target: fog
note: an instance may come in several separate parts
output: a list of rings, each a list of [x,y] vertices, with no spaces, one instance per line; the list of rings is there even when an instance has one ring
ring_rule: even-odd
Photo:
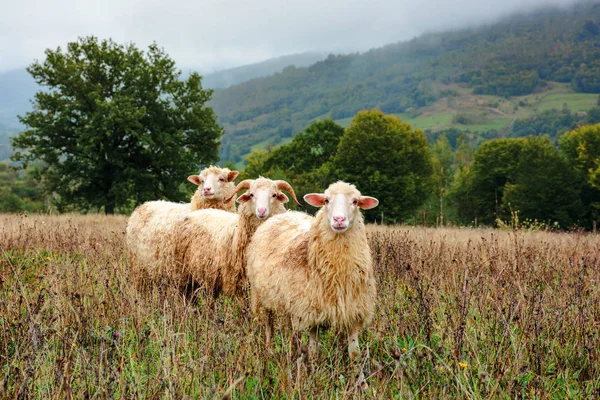
[[[25,66],[37,59],[44,59],[44,49],[62,47],[81,36],[94,35],[102,39],[110,38],[120,43],[132,42],[143,48],[155,41],[175,60],[180,68],[197,70],[204,73],[260,61],[273,57],[307,51],[338,52],[360,51],[413,37],[424,32],[474,26],[490,22],[519,11],[525,11],[540,7],[573,5],[574,0],[424,0],[420,1],[396,0],[325,0],[280,1],[270,0],[199,0],[150,1],[128,0],[78,1],[21,0],[3,4],[0,16],[0,72]]]

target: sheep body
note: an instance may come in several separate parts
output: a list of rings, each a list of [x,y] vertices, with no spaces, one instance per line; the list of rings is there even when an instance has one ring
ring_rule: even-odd
[[[316,327],[328,326],[349,334],[349,351],[352,355],[358,351],[357,333],[370,323],[375,309],[376,287],[362,214],[357,212],[352,226],[342,234],[332,231],[324,207],[314,217],[298,212],[288,212],[271,218],[257,229],[247,249],[247,273],[251,289],[252,309],[256,316],[263,317],[267,313],[267,341],[270,341],[272,313],[280,314],[289,317],[295,331],[311,329],[311,347],[316,347]],[[329,189],[361,195],[352,185],[337,183]]]
[[[241,202],[236,215],[219,210],[201,210],[192,212],[177,222],[175,230],[175,262],[170,275],[184,284],[190,281],[198,284],[215,296],[219,294],[233,295],[241,293],[245,282],[245,250],[250,239],[260,224],[271,215],[283,213],[285,209],[282,203],[287,201],[287,197],[279,192],[276,182],[263,178],[254,180],[246,193],[237,200]],[[268,207],[268,212],[259,219],[258,212],[262,206]]]
[[[199,186],[193,195],[190,203],[177,203],[160,200],[147,202],[137,207],[129,218],[126,230],[126,244],[129,250],[130,262],[133,269],[146,277],[154,280],[160,278],[164,271],[164,263],[173,258],[173,247],[165,244],[173,242],[174,228],[177,222],[194,210],[205,209],[217,209],[235,212],[235,203],[223,201],[233,194],[235,187],[233,181],[239,172],[212,166],[205,169],[197,176],[191,176],[187,178]],[[210,198],[204,197],[202,181],[211,177],[217,183],[219,178],[225,179],[220,185],[217,196]]]

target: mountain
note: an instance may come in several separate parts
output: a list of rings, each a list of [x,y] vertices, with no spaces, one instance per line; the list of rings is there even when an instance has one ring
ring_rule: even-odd
[[[510,17],[490,25],[450,32],[433,33],[359,54],[333,55],[308,67],[289,67],[269,77],[258,78],[224,89],[216,90],[211,103],[226,131],[222,141],[222,159],[238,162],[253,149],[280,144],[313,121],[329,117],[346,125],[357,111],[367,108],[378,108],[387,113],[396,114],[421,128],[433,131],[451,127],[501,136],[518,120],[535,116],[549,108],[568,108],[572,111],[583,112],[595,106],[600,88],[600,4],[585,2],[566,9],[552,8]]]
[[[17,115],[22,115],[32,108],[29,101],[33,96],[37,90],[38,86],[26,70],[23,68],[8,71],[0,74],[0,131],[15,130],[19,130],[20,126]]]
[[[291,66],[302,67],[311,65],[326,58],[327,54],[315,52],[306,52],[303,53],[288,55],[270,59],[257,63],[224,70],[204,75],[203,80],[203,87],[208,88],[226,88],[233,85],[256,78],[268,76],[281,71],[286,67]]]

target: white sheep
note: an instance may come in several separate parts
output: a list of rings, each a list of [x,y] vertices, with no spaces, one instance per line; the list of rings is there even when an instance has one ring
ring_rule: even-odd
[[[234,180],[240,172],[214,166],[210,166],[197,175],[188,176],[189,181],[199,186],[191,199],[191,203],[176,203],[164,201],[151,201],[138,206],[130,216],[126,230],[126,244],[129,250],[130,262],[133,270],[153,279],[159,278],[161,273],[163,260],[171,259],[172,255],[166,253],[170,248],[165,248],[164,244],[171,239],[176,221],[195,210],[204,209],[218,209],[235,213],[235,202],[224,202],[234,194],[235,186]]]
[[[308,194],[304,196],[306,202],[316,207],[322,207],[315,217],[299,212],[288,212],[273,217],[259,227],[247,248],[247,273],[250,286],[253,313],[258,317],[266,317],[266,345],[271,343],[274,314],[279,314],[290,318],[295,335],[301,330],[309,329],[309,355],[315,356],[317,352],[319,326],[328,326],[348,334],[348,352],[351,357],[359,354],[358,333],[369,324],[375,309],[376,288],[370,251],[367,241],[363,217],[359,209],[371,209],[378,205],[378,199],[362,195],[354,186],[344,182],[333,183],[323,194]]]
[[[182,284],[192,282],[198,284],[215,297],[220,294],[233,295],[241,292],[245,279],[245,249],[256,228],[272,215],[283,213],[285,209],[282,205],[290,200],[280,190],[286,190],[291,194],[295,202],[299,205],[292,187],[283,180],[274,181],[260,177],[255,180],[245,180],[239,183],[234,193],[244,190],[248,190],[236,200],[240,203],[237,214],[229,213],[218,210],[201,210],[192,212],[178,222],[175,231],[176,244],[174,252],[176,261],[173,265],[174,270],[169,273]]]

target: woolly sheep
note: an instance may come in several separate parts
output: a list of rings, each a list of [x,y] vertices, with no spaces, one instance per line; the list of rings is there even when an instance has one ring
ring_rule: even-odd
[[[285,190],[291,194],[295,202],[299,205],[292,187],[286,182],[281,180],[275,181],[261,177],[255,180],[246,180],[239,183],[234,193],[244,190],[248,190],[236,200],[240,204],[237,215],[217,210],[201,210],[192,212],[178,223],[175,232],[176,243],[174,252],[176,260],[175,270],[170,273],[175,278],[179,277],[181,285],[191,281],[201,286],[215,297],[220,294],[233,295],[241,292],[245,278],[245,251],[247,244],[258,226],[272,215],[283,213],[285,209],[282,205],[290,200],[280,190]]]
[[[199,186],[191,199],[191,203],[176,203],[164,201],[153,201],[147,202],[137,207],[130,217],[126,230],[126,244],[129,250],[131,264],[134,269],[153,279],[157,279],[160,275],[162,267],[162,260],[170,259],[171,255],[163,254],[169,250],[164,248],[164,243],[170,239],[176,222],[192,211],[202,209],[219,209],[234,213],[236,211],[234,202],[224,202],[234,194],[235,186],[234,181],[240,172],[214,166],[211,166],[201,171],[200,175],[190,175],[187,180]]]
[[[257,229],[247,249],[247,273],[251,291],[252,309],[255,316],[266,319],[266,343],[270,345],[274,313],[289,317],[296,337],[299,331],[309,329],[309,355],[314,357],[318,351],[318,326],[329,326],[348,335],[348,351],[351,358],[359,354],[358,333],[370,323],[375,308],[376,287],[372,269],[372,262],[362,215],[358,209],[371,209],[378,205],[378,199],[362,195],[353,185],[340,181],[329,186],[324,194],[308,194],[303,197],[307,203],[321,208],[315,217],[299,212],[288,212],[271,218]]]

